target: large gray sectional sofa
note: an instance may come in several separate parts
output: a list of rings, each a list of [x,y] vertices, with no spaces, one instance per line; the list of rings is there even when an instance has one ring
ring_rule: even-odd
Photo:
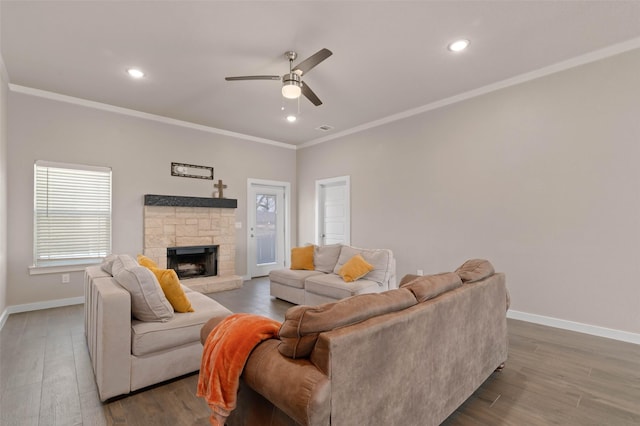
[[[396,288],[396,262],[392,251],[387,249],[365,249],[339,244],[315,247],[313,256],[314,270],[304,270],[282,269],[271,271],[269,275],[271,296],[297,304],[317,305],[342,299],[358,294],[377,293]],[[338,275],[339,269],[356,254],[361,254],[365,261],[374,266],[374,270],[368,273],[364,277],[353,282],[346,282]]]
[[[227,419],[227,426],[291,426],[296,425],[323,426],[416,425],[425,426],[438,425],[456,410],[507,358],[507,333],[506,316],[508,297],[504,274],[495,272],[488,261],[470,260],[454,272],[425,277],[407,276],[400,282],[400,288],[374,294],[365,294],[318,306],[296,305],[287,311],[278,339],[265,340],[252,351],[242,375],[237,407]],[[206,337],[217,321],[211,321],[203,327],[202,336]]]

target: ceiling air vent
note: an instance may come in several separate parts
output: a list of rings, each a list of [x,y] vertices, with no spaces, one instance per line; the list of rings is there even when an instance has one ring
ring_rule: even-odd
[[[325,132],[332,130],[334,127],[327,125],[322,125],[316,128],[316,130],[317,130]]]

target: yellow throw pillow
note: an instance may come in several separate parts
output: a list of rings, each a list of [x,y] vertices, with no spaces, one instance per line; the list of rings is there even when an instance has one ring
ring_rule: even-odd
[[[314,264],[313,260],[314,252],[314,248],[313,244],[308,246],[292,248],[291,253],[291,265],[290,269],[295,270],[314,270]]]
[[[352,282],[357,280],[361,278],[371,271],[374,271],[374,266],[370,264],[363,258],[361,254],[357,254],[348,260],[340,269],[339,274],[345,282]]]
[[[156,277],[166,297],[176,312],[184,313],[187,312],[194,312],[194,311],[188,298],[181,287],[179,279],[175,270],[169,269],[149,268]]]
[[[159,267],[154,261],[147,257],[141,254],[137,254],[137,261],[139,265],[149,268],[159,268]]]

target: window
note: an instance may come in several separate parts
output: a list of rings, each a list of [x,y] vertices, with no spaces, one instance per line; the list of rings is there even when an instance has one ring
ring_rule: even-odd
[[[34,168],[35,175],[34,200],[34,267],[41,267],[86,264],[99,262],[111,252],[111,168],[36,161]]]

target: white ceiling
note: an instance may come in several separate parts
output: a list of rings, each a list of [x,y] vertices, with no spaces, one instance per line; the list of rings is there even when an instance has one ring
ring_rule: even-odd
[[[21,86],[103,103],[264,139],[297,145],[321,140],[399,114],[620,43],[640,47],[640,1],[288,1],[20,1],[1,0],[1,50],[12,88],[22,90]],[[294,124],[284,121],[279,81],[225,82],[224,76],[287,73],[288,64],[282,53],[289,49],[299,52],[299,62],[322,48],[333,50],[333,55],[302,78],[325,103],[318,108],[302,97],[300,119]],[[454,55],[445,48],[449,42],[462,37],[472,40],[468,50]],[[137,65],[148,74],[143,80],[134,81],[125,74],[126,68]],[[323,124],[335,128],[328,133],[315,129]]]

